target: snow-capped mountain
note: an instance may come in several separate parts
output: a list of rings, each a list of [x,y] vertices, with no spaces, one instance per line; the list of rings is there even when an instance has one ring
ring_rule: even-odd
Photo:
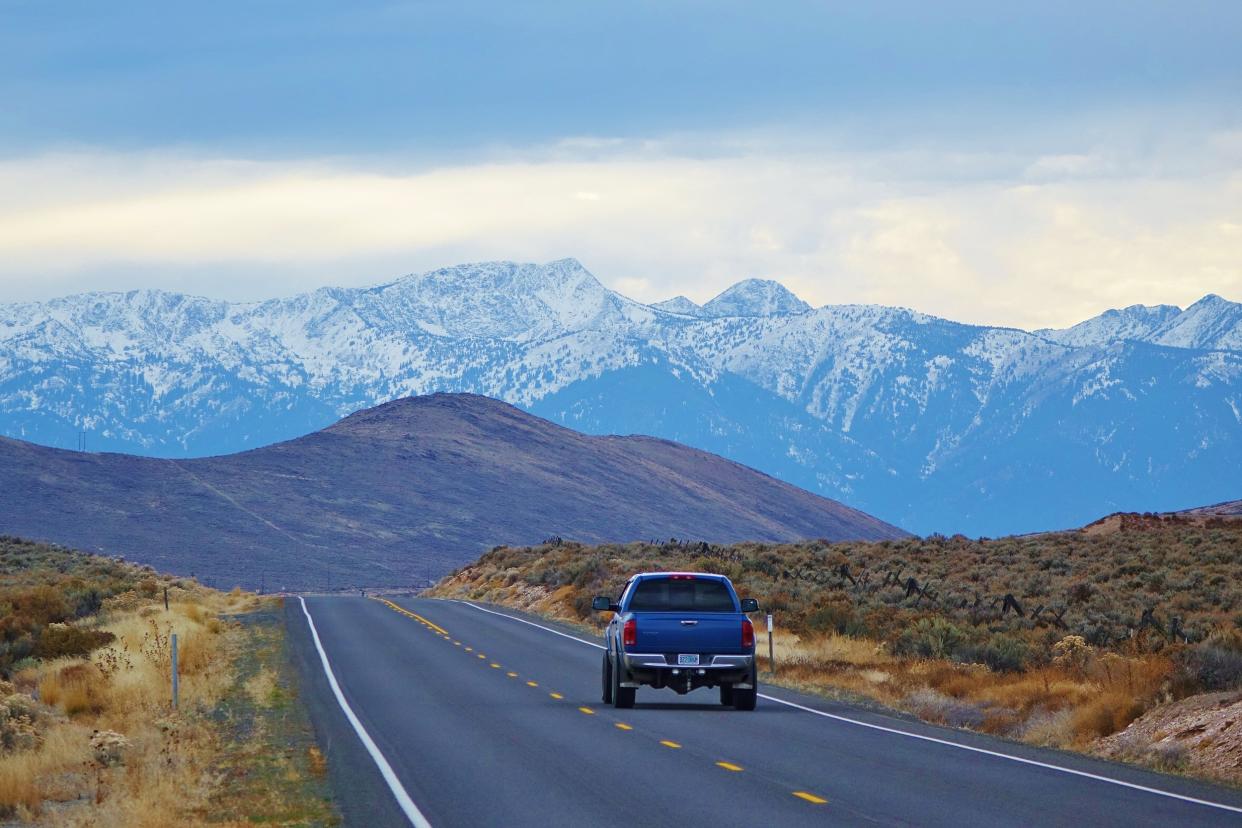
[[[1146,306],[1136,305],[1120,310],[1109,310],[1099,316],[1063,330],[1041,330],[1036,333],[1063,344],[1079,346],[1098,346],[1121,340],[1139,341],[1179,348],[1214,350],[1242,350],[1242,304],[1232,302],[1210,293],[1184,310],[1170,305]]]
[[[776,282],[745,280],[701,307],[681,297],[654,305],[639,304],[607,289],[573,259],[543,265],[490,263],[441,269],[368,289],[329,289],[260,303],[232,304],[153,291],[79,295],[42,303],[0,306],[0,435],[71,448],[85,431],[87,449],[182,457],[231,452],[306,434],[352,411],[400,397],[439,391],[469,391],[496,397],[585,432],[654,434],[718,453],[919,532],[1003,533],[1076,525],[1117,509],[1168,510],[1237,497],[1236,466],[1242,458],[1242,307],[1211,295],[1183,311],[1169,306],[1113,311],[1064,331],[1026,331],[965,325],[902,309],[874,306],[810,307]]]
[[[766,317],[776,315],[809,311],[811,307],[779,283],[771,280],[748,279],[734,285],[704,305],[700,315],[707,317]]]

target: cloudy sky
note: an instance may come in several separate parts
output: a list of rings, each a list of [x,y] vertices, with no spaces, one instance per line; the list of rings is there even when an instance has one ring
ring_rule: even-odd
[[[1007,3],[447,2],[400,3],[231,0],[206,4],[0,1],[0,302],[36,300],[81,291],[154,287],[238,300],[268,298],[326,285],[368,285],[443,265],[498,258],[537,261],[576,256],[606,284],[642,301],[682,294],[701,302],[746,276],[779,279],[814,304],[866,302],[901,305],[965,321],[1032,327],[1066,325],[1114,306],[1190,302],[1211,291],[1242,302],[1242,5],[1232,2],[1043,2],[1017,12]]]

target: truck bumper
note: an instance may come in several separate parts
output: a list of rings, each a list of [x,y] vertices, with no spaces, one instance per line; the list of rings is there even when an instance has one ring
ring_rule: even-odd
[[[754,661],[754,655],[715,655],[702,657],[699,666],[682,666],[670,662],[670,657],[661,653],[654,654],[624,653],[622,657],[623,672],[620,683],[622,687],[654,686],[678,689],[728,684],[739,689],[751,689]]]

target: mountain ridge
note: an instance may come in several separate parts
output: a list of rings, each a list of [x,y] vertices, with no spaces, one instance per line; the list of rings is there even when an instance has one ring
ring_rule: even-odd
[[[742,281],[717,297],[752,298],[728,310],[766,314],[709,316],[700,307],[644,305],[607,289],[574,259],[542,265],[496,262],[443,268],[363,289],[320,289],[289,298],[237,305],[152,291],[86,295],[32,304],[0,306],[0,434],[68,448],[86,431],[87,447],[173,457],[221,454],[285,440],[327,426],[348,413],[396,398],[440,391],[480,393],[519,405],[556,422],[593,433],[653,433],[746,462],[781,479],[887,517],[920,532],[999,534],[1081,524],[1095,515],[1125,509],[1166,511],[1235,496],[1221,467],[1242,455],[1242,350],[1202,348],[1242,341],[1242,306],[1210,295],[1188,308],[1141,311],[1110,312],[1060,332],[967,325],[906,309],[872,305],[807,307],[775,282]],[[1014,480],[1067,476],[1074,494],[1023,490]]]
[[[228,574],[244,585],[304,589],[346,584],[357,586],[406,586],[469,561],[495,543],[532,543],[554,535],[589,541],[677,537],[697,541],[887,538],[908,536],[894,526],[731,461],[676,443],[644,437],[607,437],[581,434],[480,395],[437,395],[397,400],[352,414],[329,427],[296,439],[232,455],[185,460],[71,452],[0,437],[0,458],[9,495],[0,500],[0,532],[125,556],[181,574]]]

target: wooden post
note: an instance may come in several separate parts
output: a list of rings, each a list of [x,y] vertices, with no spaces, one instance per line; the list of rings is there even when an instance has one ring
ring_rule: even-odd
[[[172,698],[172,706],[174,710],[178,709],[179,703],[178,647],[177,633],[171,633],[171,676]]]
[[[169,610],[168,589],[165,585],[163,592],[164,604],[166,612]]]

